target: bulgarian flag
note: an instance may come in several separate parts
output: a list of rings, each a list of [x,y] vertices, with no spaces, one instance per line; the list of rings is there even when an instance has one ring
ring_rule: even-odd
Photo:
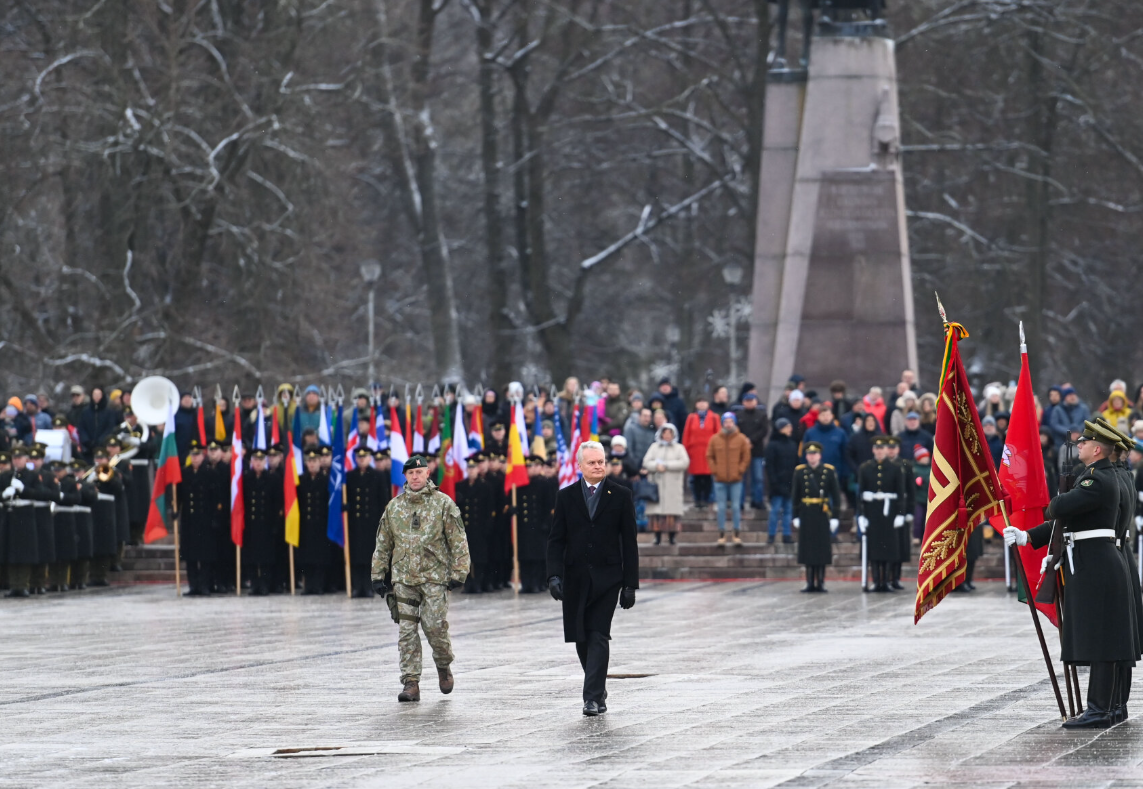
[[[230,491],[231,519],[231,535],[233,544],[240,547],[243,543],[244,523],[244,507],[243,484],[242,478],[244,449],[241,436],[241,419],[237,417],[234,421],[234,428],[232,436],[232,449]]]
[[[918,587],[915,608],[915,623],[964,580],[967,566],[966,546],[973,529],[977,528],[989,517],[1000,512],[1001,488],[988,447],[984,440],[979,414],[974,402],[958,347],[958,340],[969,337],[967,330],[959,324],[945,322],[946,348],[941,370],[925,532],[919,556]]]
[[[285,541],[296,548],[300,546],[300,513],[297,498],[297,488],[299,477],[299,469],[297,463],[292,458],[285,463],[284,478]],[[293,446],[292,434],[288,433],[290,446]]]
[[[150,507],[145,527],[144,542],[151,543],[167,536],[170,523],[167,504],[167,487],[181,483],[181,468],[178,461],[177,445],[175,439],[175,418],[176,406],[169,410],[156,467]]]
[[[509,428],[507,463],[505,474],[505,492],[510,492],[513,488],[527,486],[529,483],[520,434],[515,421],[515,412],[522,407],[514,403],[511,408],[513,412],[511,424]]]
[[[1023,328],[1021,322],[1021,369],[998,476],[1006,497],[1010,500],[1010,524],[1017,529],[1026,530],[1043,523],[1043,510],[1050,502],[1039,434],[1027,350],[1023,340]],[[1017,550],[1034,598],[1043,580],[1040,573],[1042,561],[1049,551],[1049,545],[1034,550],[1029,544]],[[1037,607],[1054,625],[1058,626],[1055,604],[1037,603]],[[990,516],[990,522],[998,532],[1002,532],[1006,525],[1001,514]]]

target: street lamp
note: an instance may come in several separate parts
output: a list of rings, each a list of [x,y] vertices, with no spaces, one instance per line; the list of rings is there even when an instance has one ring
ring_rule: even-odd
[[[361,262],[359,266],[360,273],[365,283],[369,286],[368,301],[368,379],[371,387],[375,379],[374,356],[374,294],[375,284],[378,280],[382,272],[382,265],[378,260],[370,259]]]
[[[734,261],[725,265],[722,269],[722,276],[731,291],[730,303],[727,314],[728,320],[729,350],[729,382],[733,385],[737,385],[737,324],[740,318],[741,312],[737,297],[736,290],[743,280],[744,270],[742,266]]]

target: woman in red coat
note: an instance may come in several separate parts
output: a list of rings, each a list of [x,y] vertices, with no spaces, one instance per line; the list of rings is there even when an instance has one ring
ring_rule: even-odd
[[[709,409],[709,400],[704,396],[700,396],[695,403],[696,411],[688,415],[683,432],[682,442],[689,455],[690,461],[688,472],[692,478],[692,488],[697,508],[704,508],[711,501],[712,489],[711,473],[706,460],[706,451],[709,440],[721,430],[719,416]]]

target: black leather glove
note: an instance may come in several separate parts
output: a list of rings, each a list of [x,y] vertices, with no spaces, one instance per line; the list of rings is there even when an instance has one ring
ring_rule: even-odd
[[[383,597],[388,593],[389,587],[384,580],[374,580],[372,583],[373,589],[376,595]]]
[[[632,608],[635,604],[636,598],[635,589],[625,587],[621,590],[620,601],[620,607],[626,610]]]
[[[447,587],[449,591],[452,591],[464,587],[464,581],[459,581],[454,579],[449,581]]]
[[[563,601],[563,588],[562,579],[557,576],[553,576],[548,580],[549,591],[552,597],[557,601]]]

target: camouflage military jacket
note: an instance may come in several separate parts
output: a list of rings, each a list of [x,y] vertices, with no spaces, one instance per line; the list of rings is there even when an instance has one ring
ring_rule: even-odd
[[[379,524],[370,574],[374,580],[382,580],[389,574],[393,583],[416,585],[424,583],[446,584],[450,581],[464,582],[470,570],[469,550],[462,519],[457,505],[430,481],[421,491],[413,492],[406,486],[402,494],[388,504]]]

